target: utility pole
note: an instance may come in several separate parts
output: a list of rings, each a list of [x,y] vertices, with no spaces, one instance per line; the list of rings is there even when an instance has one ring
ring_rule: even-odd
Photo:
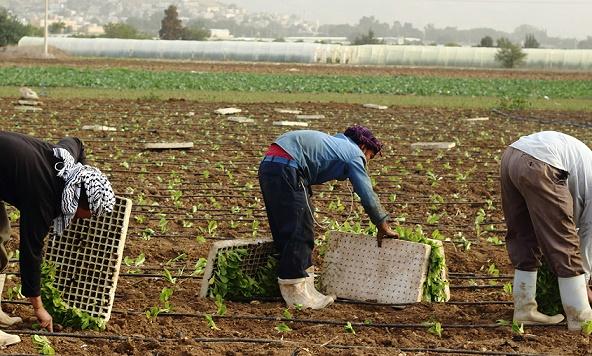
[[[49,0],[45,0],[45,13],[44,32],[44,57],[47,58],[48,56],[48,4]]]

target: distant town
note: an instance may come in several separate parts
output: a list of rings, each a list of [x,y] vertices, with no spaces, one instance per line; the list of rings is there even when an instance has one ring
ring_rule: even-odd
[[[592,48],[592,36],[582,41],[572,38],[563,38],[548,36],[546,30],[527,25],[518,26],[513,32],[505,32],[490,28],[460,29],[453,27],[437,28],[430,24],[422,28],[416,28],[411,23],[395,21],[391,23],[382,23],[373,17],[362,16],[357,24],[322,24],[306,21],[295,15],[267,13],[252,13],[235,5],[214,0],[176,0],[166,4],[159,0],[128,0],[124,1],[108,0],[98,1],[84,0],[49,0],[49,23],[52,27],[52,35],[87,37],[98,37],[105,36],[105,24],[124,24],[134,30],[144,38],[158,39],[165,8],[171,5],[176,6],[179,18],[184,27],[207,30],[209,40],[244,40],[335,43],[350,44],[379,43],[397,45],[418,44],[452,46],[474,46],[482,44],[484,39],[490,38],[494,41],[501,38],[507,38],[524,46],[527,39],[535,39],[537,44],[544,48],[564,48],[569,49],[584,48]],[[37,27],[44,27],[45,2],[41,0],[0,0],[0,8],[5,8],[22,23]]]

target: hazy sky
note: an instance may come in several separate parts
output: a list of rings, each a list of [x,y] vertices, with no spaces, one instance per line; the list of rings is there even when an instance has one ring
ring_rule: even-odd
[[[583,39],[588,35],[592,36],[592,0],[221,0],[226,3],[233,3],[248,10],[258,12],[265,11],[286,14],[295,14],[307,20],[318,21],[322,24],[347,23],[354,24],[363,16],[373,16],[382,22],[392,23],[396,21],[413,23],[416,28],[422,28],[430,22],[439,28],[447,26],[457,27],[461,29],[477,27],[488,27],[510,32],[519,25],[528,24],[547,30],[549,36],[574,37]]]

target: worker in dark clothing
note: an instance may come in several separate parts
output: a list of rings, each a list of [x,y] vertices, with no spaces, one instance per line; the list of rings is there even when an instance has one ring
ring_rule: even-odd
[[[106,176],[96,168],[86,165],[83,143],[77,138],[65,138],[54,145],[23,134],[0,131],[0,273],[4,270],[9,262],[4,243],[10,239],[10,225],[3,202],[9,203],[20,211],[20,268],[22,283],[22,294],[28,298],[42,327],[52,331],[52,319],[43,306],[40,295],[40,276],[44,239],[52,225],[56,234],[60,236],[74,218],[86,218],[112,211],[115,201],[113,190]],[[0,346],[19,342],[18,336],[4,334],[0,336]],[[3,319],[5,325],[21,320],[19,318]]]
[[[367,162],[380,152],[382,145],[367,128],[357,125],[347,129],[344,133],[333,136],[317,131],[303,130],[289,132],[281,136],[269,147],[259,168],[259,181],[275,246],[279,253],[278,281],[282,295],[288,305],[300,304],[306,308],[321,309],[334,302],[334,296],[325,296],[314,288],[314,275],[310,275],[312,264],[312,253],[314,245],[313,219],[310,199],[311,185],[320,184],[334,179],[341,180],[349,179],[371,221],[377,226],[379,247],[383,237],[397,237],[396,233],[390,228],[387,222],[388,215],[382,207],[372,187],[370,179],[365,168]]]

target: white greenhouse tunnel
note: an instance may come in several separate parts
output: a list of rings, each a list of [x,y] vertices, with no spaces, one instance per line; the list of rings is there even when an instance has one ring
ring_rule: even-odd
[[[494,59],[497,48],[469,47],[410,46],[374,45],[348,46],[329,44],[278,42],[203,41],[132,40],[128,39],[113,39],[99,38],[95,39],[50,37],[48,44],[72,56],[126,58],[140,58],[262,62],[311,63],[335,63],[365,65],[396,65],[479,68],[499,68],[500,64]],[[592,70],[592,50],[560,49],[523,49],[527,54],[525,68],[548,69]],[[18,46],[43,46],[43,37],[23,37],[19,42]]]

